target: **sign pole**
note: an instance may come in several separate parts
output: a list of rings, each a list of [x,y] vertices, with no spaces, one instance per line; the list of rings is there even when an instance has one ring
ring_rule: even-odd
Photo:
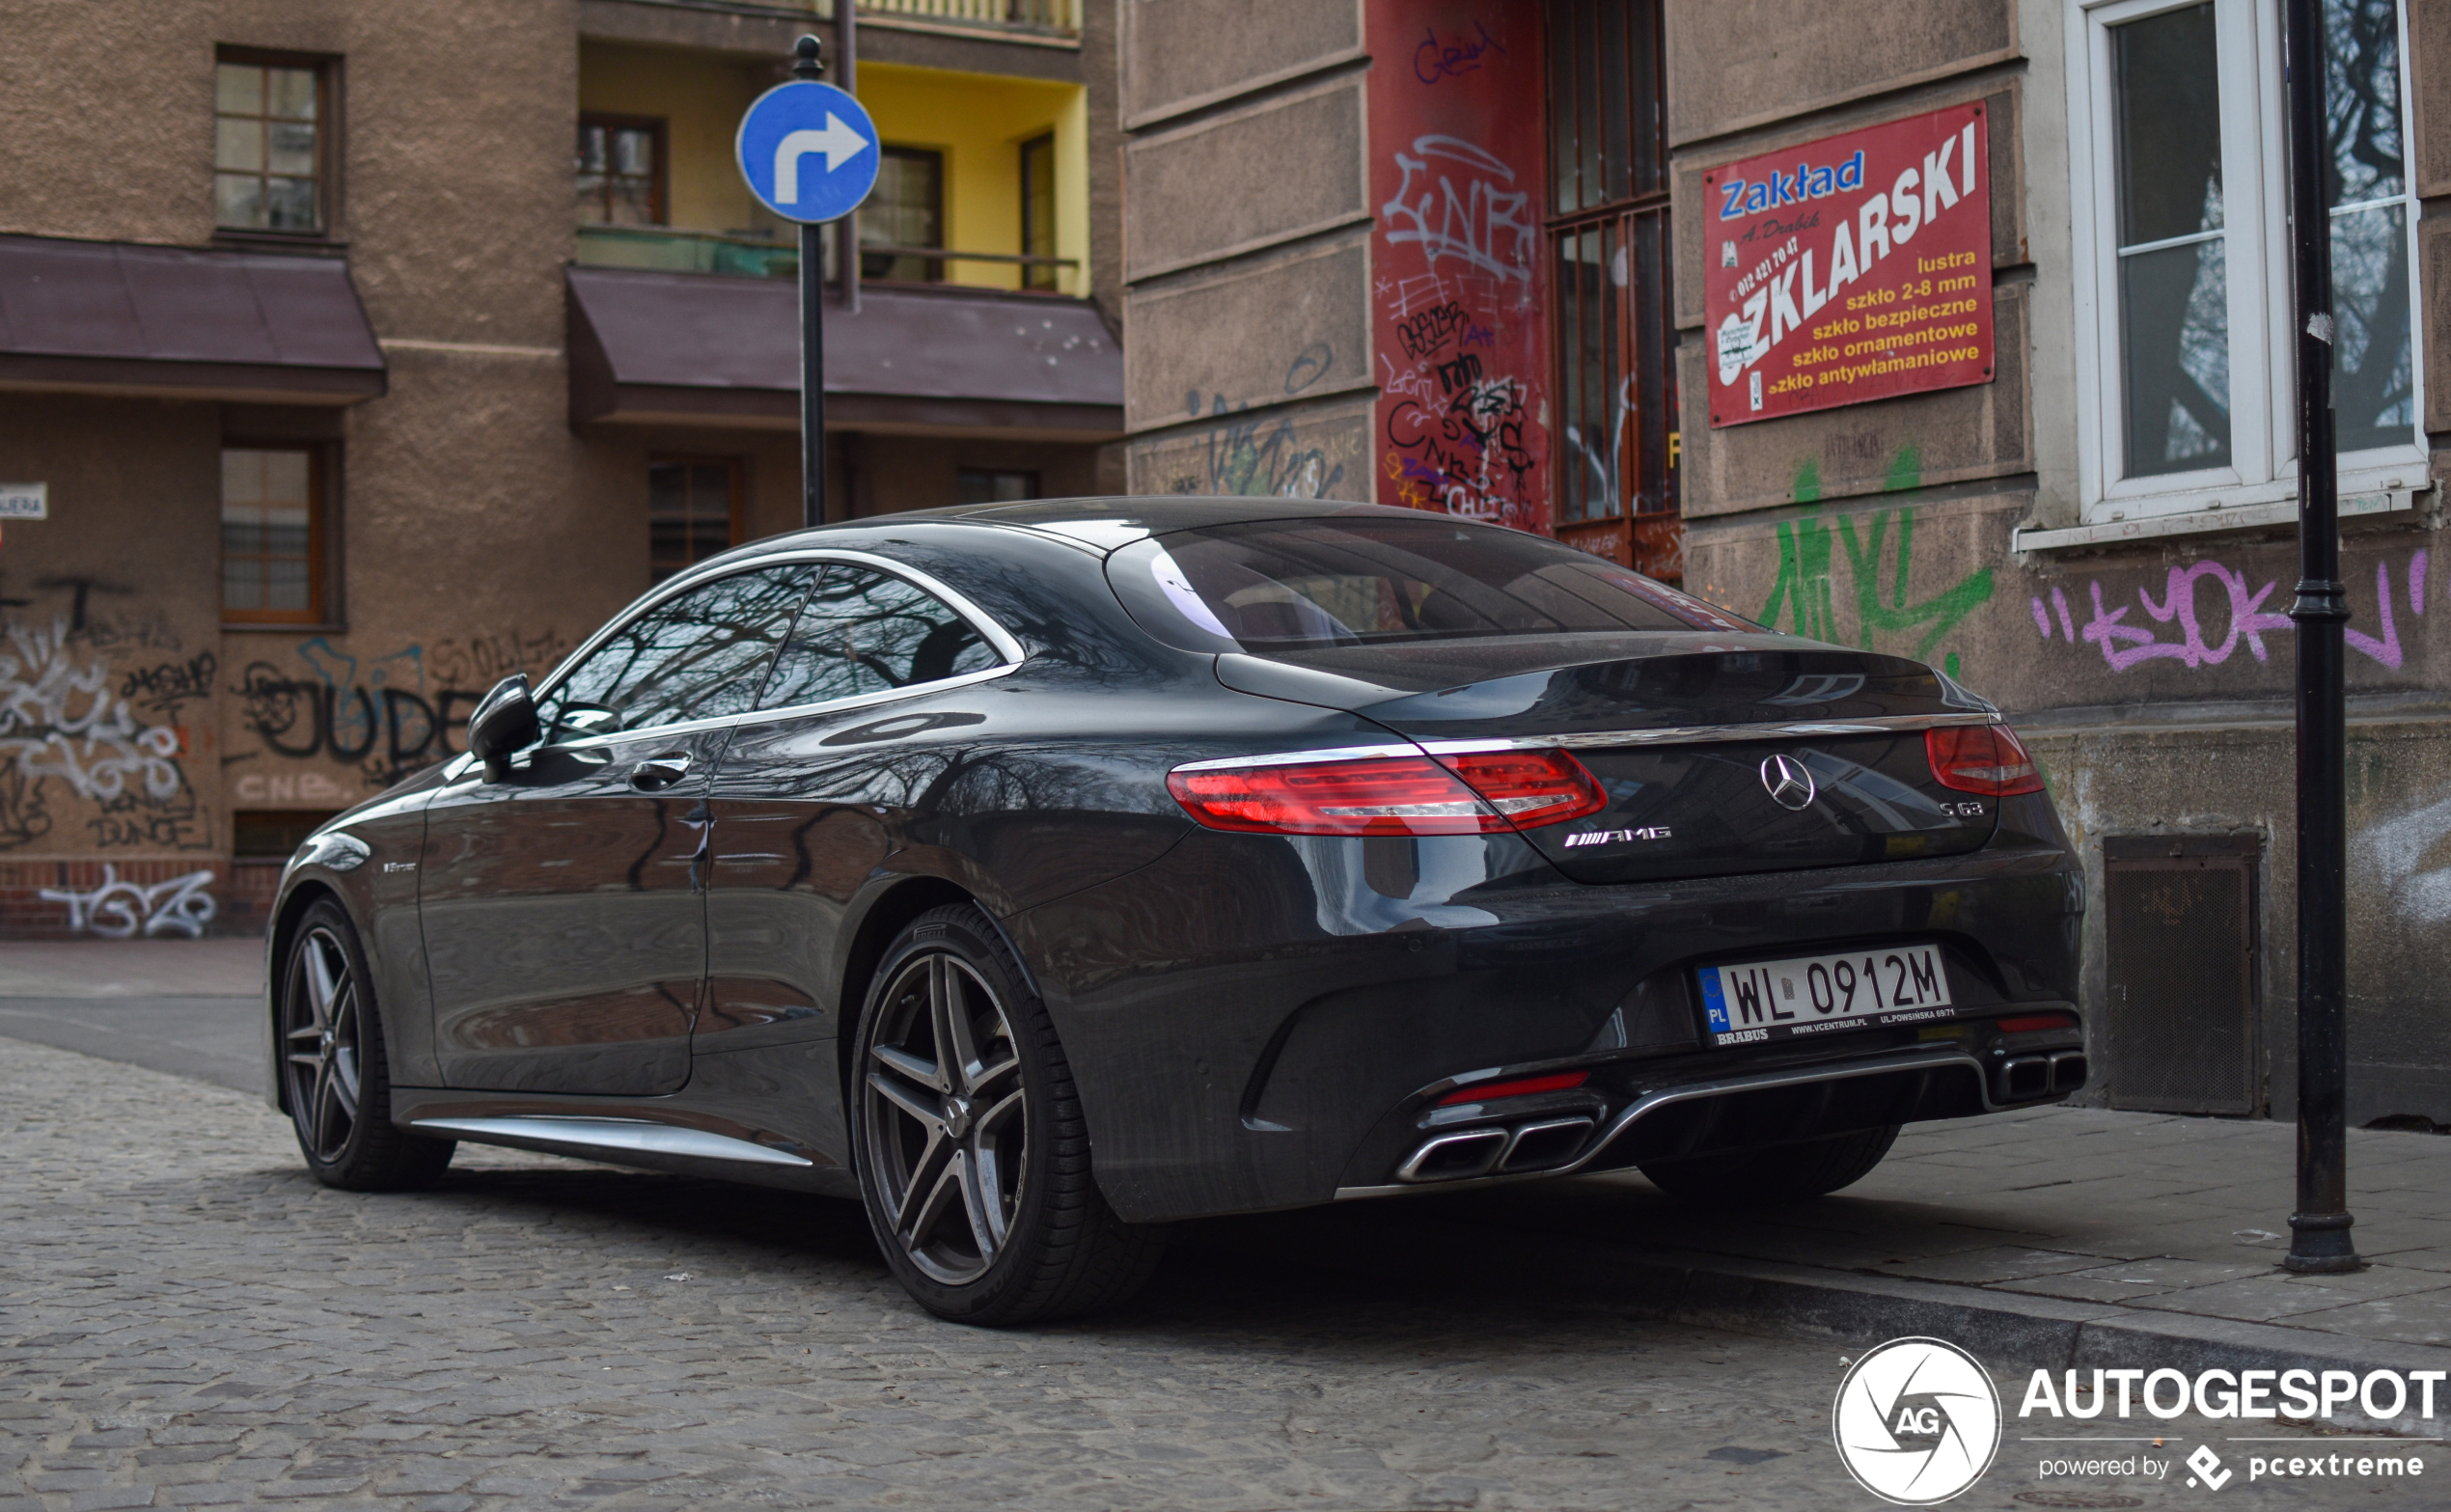
[[[874,121],[852,95],[821,80],[824,69],[819,38],[804,34],[793,44],[792,79],[764,92],[744,113],[733,143],[736,160],[749,191],[767,211],[800,227],[797,277],[800,323],[800,372],[804,529],[827,524],[824,393],[824,225],[842,225],[874,187],[881,161]],[[837,249],[847,261],[855,256],[846,228]]]
[[[801,418],[804,495],[803,526],[810,529],[826,523],[825,483],[823,318],[824,287],[820,224],[803,221],[800,225],[798,279],[801,330]],[[792,73],[797,80],[817,81],[824,73],[819,38],[806,34],[797,40]]]
[[[2355,1250],[2346,1188],[2346,990],[2344,627],[2350,614],[2340,572],[2334,418],[2330,391],[2333,330],[2329,218],[2325,189],[2328,151],[2325,100],[2326,69],[2318,0],[2286,0],[2284,18],[2296,324],[2300,578],[2289,616],[2297,624],[2297,716],[2298,1094],[2297,1197],[2285,1268],[2305,1274],[2357,1271],[2366,1264]]]

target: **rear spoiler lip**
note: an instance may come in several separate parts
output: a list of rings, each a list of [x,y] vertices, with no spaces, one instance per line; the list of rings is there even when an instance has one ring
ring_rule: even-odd
[[[1855,719],[1796,722],[1705,725],[1624,730],[1563,732],[1534,736],[1420,741],[1421,748],[1432,755],[1455,755],[1504,750],[1558,749],[1575,750],[1639,749],[1656,746],[1733,743],[1765,740],[1919,732],[1930,729],[2002,724],[1998,713],[1959,712],[1877,716]]]
[[[1572,732],[1523,737],[1412,740],[1240,756],[1183,763],[1171,769],[1178,773],[1320,762],[1405,758],[1515,750],[1598,750],[1913,732],[1933,729],[2004,723],[1998,714],[1961,712],[1879,716],[1843,720],[1671,727],[1631,730]]]

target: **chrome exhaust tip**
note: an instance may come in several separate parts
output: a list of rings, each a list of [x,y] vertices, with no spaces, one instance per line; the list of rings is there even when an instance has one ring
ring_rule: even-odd
[[[1428,1141],[1414,1152],[1395,1172],[1398,1182],[1418,1183],[1466,1179],[1486,1173],[1496,1166],[1511,1141],[1508,1130],[1488,1128],[1443,1136]]]
[[[1532,1122],[1512,1129],[1484,1128],[1442,1136],[1425,1141],[1397,1168],[1396,1180],[1407,1183],[1455,1181],[1496,1172],[1512,1174],[1531,1172],[1568,1164],[1583,1148],[1598,1122],[1593,1116],[1582,1115]]]
[[[2002,1102],[2025,1101],[2048,1096],[2052,1088],[2052,1059],[2039,1055],[2012,1058],[1999,1067],[1997,1076],[1997,1097]]]
[[[2084,1051],[2067,1051],[2052,1055],[2050,1058],[2050,1090],[2055,1093],[2073,1092],[2083,1087],[2089,1076],[2089,1062]]]
[[[1536,1170],[1567,1164],[1580,1151],[1597,1121],[1590,1116],[1580,1116],[1530,1123],[1518,1128],[1498,1168],[1509,1173]]]

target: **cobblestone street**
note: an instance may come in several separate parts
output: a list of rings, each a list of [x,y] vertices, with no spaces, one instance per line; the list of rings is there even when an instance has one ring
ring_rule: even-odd
[[[1278,1276],[1179,1251],[1143,1302],[1113,1319],[1019,1334],[967,1330],[928,1319],[895,1290],[852,1206],[466,1146],[445,1186],[426,1196],[369,1197],[319,1190],[299,1168],[285,1124],[241,1094],[37,1046],[0,1040],[0,1129],[6,1129],[6,1463],[0,1506],[76,1508],[292,1501],[457,1509],[582,1498],[609,1508],[680,1504],[1101,1507],[1649,1506],[1665,1473],[1697,1505],[1813,1504],[1844,1487],[1825,1435],[1834,1349],[1652,1325],[1521,1300],[1380,1295],[1295,1264]]]
[[[1138,1305],[1098,1321],[1017,1333],[962,1329],[927,1318],[893,1285],[851,1205],[467,1145],[442,1187],[416,1196],[363,1196],[319,1189],[299,1168],[286,1123],[244,1094],[59,1050],[0,1038],[0,1222],[10,1241],[0,1264],[0,1509],[256,1504],[465,1509],[556,1504],[1097,1508],[1808,1507],[1872,1505],[1837,1466],[1827,1428],[1843,1345],[1657,1324],[1604,1307],[1543,1304],[1535,1252],[1474,1289],[1371,1283],[1349,1266],[1254,1263],[1256,1229],[1194,1226]],[[2034,1478],[2013,1419],[1998,1468],[1954,1505],[2008,1509]],[[2236,1486],[2224,1502],[2321,1505],[2289,1488]],[[2186,1418],[2151,1426],[2180,1451],[2211,1426]],[[2391,1486],[2360,1506],[2423,1505],[2420,1487]],[[2165,1483],[2140,1488],[2153,1500],[2200,1495]]]

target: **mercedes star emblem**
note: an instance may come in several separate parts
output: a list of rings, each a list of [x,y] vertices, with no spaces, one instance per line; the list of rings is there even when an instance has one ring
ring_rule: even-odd
[[[1817,793],[1817,786],[1811,774],[1802,763],[1782,753],[1765,758],[1760,768],[1761,781],[1775,803],[1790,811],[1802,811],[1812,803]]]

